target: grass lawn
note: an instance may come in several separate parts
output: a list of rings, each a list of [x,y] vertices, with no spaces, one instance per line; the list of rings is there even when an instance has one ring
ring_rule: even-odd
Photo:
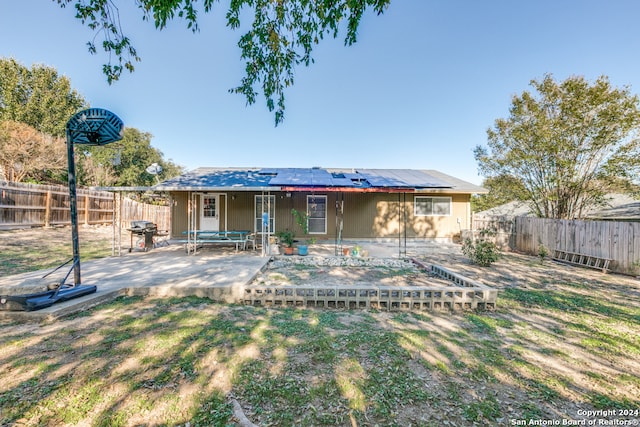
[[[3,324],[0,336],[0,425],[41,426],[215,426],[240,425],[232,410],[236,400],[250,421],[261,426],[503,426],[538,420],[559,420],[640,419],[640,285],[636,279],[548,263],[541,266],[535,258],[509,254],[488,270],[460,263],[459,272],[500,287],[497,311],[453,313],[319,310],[222,305],[200,298],[163,299],[124,297],[76,316],[48,324]],[[586,417],[587,410],[630,411],[619,415]]]
[[[40,228],[12,230],[0,230],[0,274],[4,276],[46,269],[53,269],[73,257],[73,252],[70,226],[47,229]],[[79,226],[79,236],[81,260],[85,260],[110,256],[112,252],[112,228],[107,226],[95,226],[91,227]]]

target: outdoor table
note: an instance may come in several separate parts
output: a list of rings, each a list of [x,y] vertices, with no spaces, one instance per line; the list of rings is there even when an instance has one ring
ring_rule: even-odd
[[[246,239],[250,231],[246,230],[191,230],[181,233],[187,235],[187,240],[183,240],[186,244],[187,253],[190,253],[192,248],[189,246],[193,245],[193,251],[195,254],[196,248],[207,243],[234,243],[236,246],[236,251],[238,251],[240,244],[245,250]]]

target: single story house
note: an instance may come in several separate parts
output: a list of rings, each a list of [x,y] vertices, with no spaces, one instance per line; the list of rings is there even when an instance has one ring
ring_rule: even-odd
[[[464,229],[470,228],[471,218],[470,199],[472,194],[487,192],[484,188],[434,170],[380,169],[271,168],[199,168],[154,186],[152,190],[169,193],[171,200],[171,238],[181,239],[189,230],[208,230],[221,231],[240,230],[272,234],[285,230],[293,230],[299,238],[315,238],[319,240],[350,239],[416,239],[449,240]],[[308,214],[308,235],[303,237],[292,214],[292,208]],[[266,212],[269,221],[264,221]]]

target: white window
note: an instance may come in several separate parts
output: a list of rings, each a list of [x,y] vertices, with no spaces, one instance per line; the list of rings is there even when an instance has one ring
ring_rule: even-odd
[[[203,206],[203,216],[206,218],[217,217],[216,202],[218,196],[208,196],[204,195],[202,200]]]
[[[414,212],[415,216],[450,216],[452,208],[451,209],[452,201],[451,197],[435,197],[415,196],[414,203]]]
[[[327,234],[327,196],[307,196],[308,227],[309,234]]]
[[[269,221],[269,232],[273,233],[275,229],[275,195],[266,196],[256,195],[255,198],[255,231],[259,233],[263,233],[263,228],[265,233],[267,231],[266,227],[263,227],[263,213],[268,213]]]

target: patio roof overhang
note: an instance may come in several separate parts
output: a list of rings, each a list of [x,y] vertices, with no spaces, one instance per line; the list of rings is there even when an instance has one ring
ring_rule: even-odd
[[[158,191],[152,186],[98,186],[94,187],[89,187],[90,190],[102,191],[117,192],[137,192]]]
[[[415,189],[409,188],[387,188],[365,187],[316,187],[294,186],[281,187],[281,191],[290,192],[337,192],[360,193],[411,193],[415,192]]]
[[[258,192],[281,191],[280,187],[265,186],[261,187],[243,187],[237,186],[215,187],[186,186],[165,186],[160,188],[151,188],[155,191],[170,192]]]

